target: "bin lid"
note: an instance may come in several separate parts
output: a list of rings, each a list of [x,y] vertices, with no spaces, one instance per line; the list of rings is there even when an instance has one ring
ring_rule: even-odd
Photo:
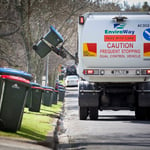
[[[19,70],[11,68],[0,68],[0,74],[1,74],[5,75],[3,74],[10,75],[19,76],[29,80],[32,80],[33,76],[32,78],[32,75],[26,72]]]
[[[0,78],[5,79],[13,80],[16,81],[25,83],[30,84],[30,81],[21,77],[14,76],[10,75],[0,75]]]
[[[54,90],[54,92],[58,93],[59,91],[58,90]]]
[[[59,89],[64,89],[66,87],[62,86],[58,86]]]
[[[55,32],[59,38],[63,41],[64,41],[64,40],[61,34],[52,26],[50,26],[51,31]]]
[[[58,89],[58,91],[64,92],[66,90],[62,89]]]
[[[31,86],[35,86],[39,87],[42,86],[38,83],[34,82],[30,82]]]
[[[46,90],[53,91],[55,89],[53,87],[47,86],[43,86],[44,90]]]
[[[41,87],[37,86],[33,86],[30,88],[34,89],[45,90]]]

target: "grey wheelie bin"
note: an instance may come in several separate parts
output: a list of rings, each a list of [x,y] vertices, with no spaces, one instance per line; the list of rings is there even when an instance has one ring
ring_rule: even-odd
[[[65,89],[59,89],[59,101],[63,101],[62,102],[64,101],[65,93]]]
[[[59,43],[63,42],[64,39],[63,38],[59,32],[52,26],[50,26],[50,30],[43,38],[54,46],[56,47]]]
[[[33,82],[30,82],[31,88],[29,89],[26,101],[26,103],[25,107],[30,108],[32,103],[31,104],[32,100],[32,87],[37,86],[35,87],[40,87],[41,85],[37,83]]]
[[[52,104],[57,104],[58,98],[58,90],[54,90],[53,93],[53,100]]]
[[[56,90],[63,89],[66,87],[62,86],[64,85],[58,82],[56,82],[55,90],[56,88]]]
[[[46,86],[42,87],[44,88],[44,91],[42,100],[42,104],[46,106],[51,106],[52,105],[53,97],[53,92],[54,88]]]
[[[51,52],[52,49],[51,46],[48,45],[47,42],[51,45],[55,47],[62,42],[63,42],[64,39],[63,38],[59,32],[52,26],[50,26],[50,30],[47,34],[46,33],[42,39],[41,37],[41,39],[37,44],[33,46],[33,48],[38,55],[42,58],[46,56],[49,52]]]
[[[1,93],[0,98],[1,96],[0,103],[0,130],[2,130],[12,132],[16,132],[20,127],[22,119],[25,103],[26,98],[28,90],[30,87],[30,81],[23,78],[9,75],[0,75],[1,89]]]
[[[43,88],[37,84],[38,85],[33,85],[31,88],[31,102],[29,107],[29,111],[36,112],[40,112],[41,103],[43,91]]]
[[[51,48],[42,40],[40,40],[37,44],[33,46],[33,48],[38,55],[42,58],[46,56],[51,50]]]

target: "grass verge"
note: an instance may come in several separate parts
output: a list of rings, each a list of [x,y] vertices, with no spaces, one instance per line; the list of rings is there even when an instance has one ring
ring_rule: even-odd
[[[38,141],[43,141],[45,140],[47,135],[48,135],[48,132],[52,131],[52,130],[54,126],[53,122],[55,117],[59,116],[59,114],[61,110],[62,106],[62,102],[58,102],[58,104],[57,105],[53,105],[50,107],[46,107],[48,106],[41,105],[41,109],[40,112],[30,112],[27,107],[26,109],[25,107],[24,112],[21,128],[21,129],[15,133],[12,133],[0,131],[0,136],[12,137],[21,138],[25,138]]]

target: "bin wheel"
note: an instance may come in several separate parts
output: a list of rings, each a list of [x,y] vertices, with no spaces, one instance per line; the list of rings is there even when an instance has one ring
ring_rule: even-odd
[[[98,118],[98,108],[96,107],[90,107],[89,112],[90,120],[97,120]]]
[[[79,110],[79,114],[80,120],[86,120],[86,119],[88,115],[88,108],[86,107],[80,107]]]

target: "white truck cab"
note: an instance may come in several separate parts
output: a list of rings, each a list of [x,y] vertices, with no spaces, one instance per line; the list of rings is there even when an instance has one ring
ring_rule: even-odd
[[[120,110],[124,109],[129,110],[134,110],[136,114],[136,119],[142,119],[150,117],[150,72],[150,13],[143,13],[111,12],[113,13],[108,12],[104,13],[98,12],[99,13],[93,12],[95,13],[87,13],[79,17],[78,32],[78,56],[79,60],[78,69],[80,77],[81,77],[87,81],[81,81],[79,88],[79,93],[80,119],[85,120],[88,116],[92,119],[98,119],[98,110],[112,109],[113,110]]]

